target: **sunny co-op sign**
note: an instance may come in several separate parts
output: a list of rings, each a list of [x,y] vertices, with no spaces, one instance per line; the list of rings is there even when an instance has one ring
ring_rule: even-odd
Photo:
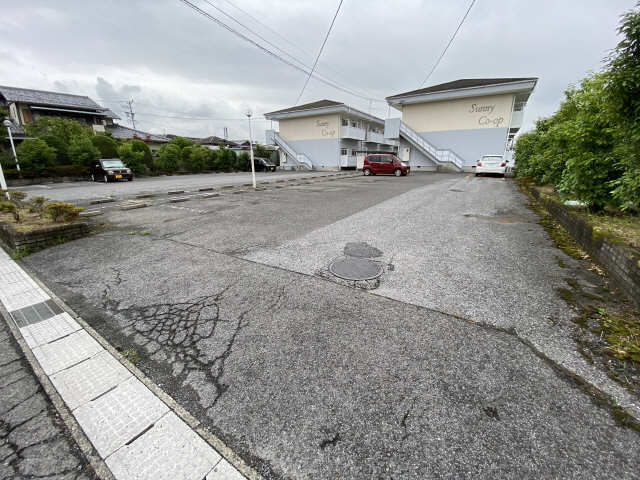
[[[468,113],[473,114],[481,114],[477,120],[478,124],[483,127],[498,128],[502,126],[505,122],[504,116],[497,116],[493,115],[496,105],[488,105],[490,104],[485,105],[474,103],[469,107]]]

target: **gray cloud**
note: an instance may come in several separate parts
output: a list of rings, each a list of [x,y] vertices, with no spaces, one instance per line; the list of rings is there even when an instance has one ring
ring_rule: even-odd
[[[221,134],[225,125],[233,138],[248,135],[243,113],[248,107],[258,114],[292,105],[305,79],[303,74],[283,64],[185,7],[178,0],[114,0],[107,2],[27,0],[19,4],[4,5],[0,26],[0,77],[3,84],[87,94],[123,115],[122,102],[133,97],[139,127],[154,131],[190,135]],[[529,128],[537,117],[551,114],[557,107],[568,84],[578,82],[587,72],[601,68],[601,60],[617,42],[616,29],[619,15],[636,4],[635,0],[540,0],[536,2],[478,0],[460,33],[429,83],[433,84],[465,77],[537,76],[541,79],[526,111],[526,124]],[[319,65],[320,73],[376,99],[419,87],[468,5],[468,0],[416,1],[345,1]],[[236,0],[232,1],[284,37],[286,41],[237,10],[226,0],[209,0],[264,37],[311,65],[338,1]],[[387,104],[363,100],[336,90],[312,79],[301,101],[331,98],[384,117],[388,114]],[[193,1],[233,26],[232,22],[201,0]],[[264,130],[265,122],[257,121],[257,131]]]

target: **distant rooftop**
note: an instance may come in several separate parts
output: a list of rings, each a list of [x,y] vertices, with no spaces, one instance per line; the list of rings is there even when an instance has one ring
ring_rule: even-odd
[[[267,113],[265,115],[274,115],[307,110],[319,108],[325,108],[330,107],[341,106],[345,104],[325,99],[314,102],[306,104],[290,107],[283,109]]]
[[[384,120],[361,111],[343,103],[325,99],[314,102],[287,108],[263,114],[268,119],[275,119],[290,118],[317,115],[324,113],[342,113],[356,117],[365,119],[369,121],[384,123]]]
[[[131,139],[135,138],[159,143],[167,143],[171,140],[167,137],[162,135],[158,135],[123,126],[118,124],[115,124],[106,126],[106,127],[111,133],[114,138],[123,139]]]
[[[523,77],[521,78],[488,78],[466,79],[462,79],[435,85],[390,96],[386,98],[391,104],[394,100],[406,97],[423,95],[427,94],[457,90],[504,85],[525,82],[537,82],[538,77]]]

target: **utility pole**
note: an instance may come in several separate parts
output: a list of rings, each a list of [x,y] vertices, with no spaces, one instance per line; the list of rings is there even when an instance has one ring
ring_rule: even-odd
[[[248,117],[249,129],[250,152],[250,156],[252,175],[253,188],[256,189],[256,185],[255,168],[254,161],[253,142],[252,137],[251,118],[252,112],[249,108],[246,113],[247,117]]]
[[[128,111],[125,111],[126,116],[127,116],[131,123],[134,130],[136,130],[135,123],[135,114],[133,110],[133,99],[130,99],[126,104],[128,107]]]
[[[20,172],[20,168],[15,148],[11,130],[12,123],[9,119],[5,119],[3,123],[7,130],[12,150],[16,165],[16,168],[18,172]]]

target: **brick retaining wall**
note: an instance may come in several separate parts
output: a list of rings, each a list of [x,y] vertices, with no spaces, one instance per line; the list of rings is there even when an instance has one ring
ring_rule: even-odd
[[[44,248],[48,246],[72,240],[86,236],[89,232],[89,227],[87,223],[79,222],[68,224],[61,224],[29,232],[16,232],[11,225],[0,221],[0,238],[13,250],[21,250],[23,249],[36,250]]]
[[[536,199],[575,239],[598,263],[604,266],[613,282],[636,306],[640,307],[640,253],[624,245],[618,244],[604,236],[594,235],[593,228],[585,221],[573,213],[563,205],[554,201],[543,198],[537,190],[529,187],[529,191]]]

